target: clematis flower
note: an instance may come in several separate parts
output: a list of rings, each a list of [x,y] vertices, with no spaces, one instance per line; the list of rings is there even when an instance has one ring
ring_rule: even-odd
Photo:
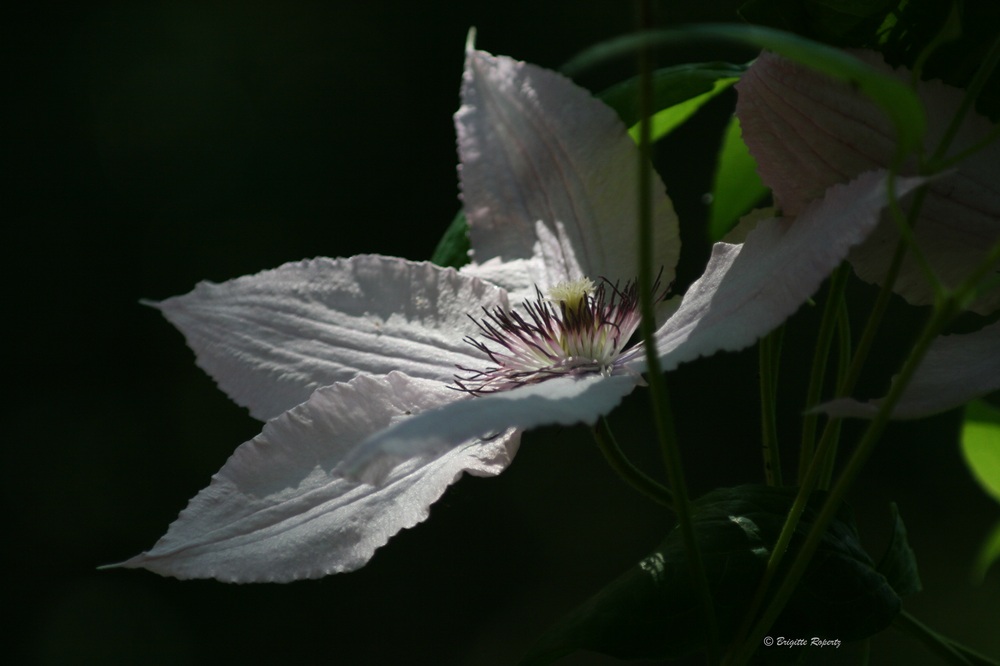
[[[762,181],[772,189],[775,201],[785,214],[794,215],[832,188],[874,168],[888,168],[895,151],[894,129],[875,103],[848,85],[770,53],[763,53],[736,86],[739,94],[737,108],[744,139],[757,162]],[[915,226],[916,243],[940,281],[953,287],[969,276],[971,268],[982,263],[990,249],[1000,242],[1000,143],[994,141],[927,183],[927,192]],[[964,336],[945,336],[937,340],[894,412],[895,418],[914,418],[957,406],[977,395],[1000,389],[1000,372],[990,369],[1000,357],[1000,330],[994,325]],[[962,104],[964,91],[936,82],[918,82],[916,91],[926,111],[928,129],[923,150],[931,156]],[[899,237],[896,225],[887,217],[866,241],[852,251],[849,258],[858,277],[876,283],[886,274]],[[933,303],[933,290],[911,256],[905,260],[894,290],[912,304],[923,305]],[[946,156],[958,155],[985,140],[995,128],[988,120],[971,112],[960,127]],[[854,401],[842,400],[824,406],[824,411],[843,416],[872,416],[879,401],[863,405]],[[984,292],[969,308],[981,315],[1000,309],[1000,289]],[[891,70],[875,52],[856,54],[873,67],[908,82],[912,76],[906,69]],[[914,172],[918,166],[913,162],[903,166],[903,173]]]
[[[430,506],[461,475],[495,476],[513,460],[523,431],[544,424],[593,423],[642,382],[644,355],[628,341],[638,321],[634,282],[637,271],[637,150],[616,114],[558,73],[468,48],[457,126],[462,197],[470,228],[472,263],[460,271],[375,255],[303,261],[220,284],[201,283],[191,293],[156,304],[194,348],[198,362],[230,397],[266,423],[261,434],[241,446],[150,550],[120,564],[183,578],[213,577],[225,581],[287,581],[358,569],[394,534],[427,518]],[[790,315],[874,225],[885,200],[885,173],[873,173],[829,192],[795,220],[765,220],[741,245],[717,244],[705,272],[656,331],[658,350],[665,368],[714,352],[747,347]],[[676,217],[661,182],[654,190],[655,262],[662,267],[661,286],[672,283],[679,247]]]

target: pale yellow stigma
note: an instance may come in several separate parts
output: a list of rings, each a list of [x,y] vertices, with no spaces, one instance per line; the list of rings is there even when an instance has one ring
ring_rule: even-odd
[[[584,277],[574,281],[561,282],[550,288],[548,292],[549,298],[556,303],[561,303],[568,312],[577,312],[587,297],[593,293],[595,285],[589,278]]]

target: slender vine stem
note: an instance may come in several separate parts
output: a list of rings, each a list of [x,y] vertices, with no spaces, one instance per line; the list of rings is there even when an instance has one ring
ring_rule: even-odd
[[[851,358],[851,338],[849,313],[846,301],[841,300],[838,315],[837,329],[838,347],[837,386],[843,386],[849,370]],[[828,490],[831,482],[836,460],[842,419],[832,419],[828,430],[824,429],[824,433],[828,438],[828,442],[824,449],[824,454],[821,460],[820,476],[817,484],[819,489]]]
[[[829,284],[826,301],[815,345],[805,403],[808,411],[820,402],[828,364],[830,348],[836,331],[839,314],[850,272],[848,265],[844,263],[834,271]],[[805,474],[814,454],[816,433],[820,415],[813,412],[807,411],[803,417],[802,437],[800,450],[799,471],[799,484],[804,480]]]
[[[783,486],[781,458],[778,442],[776,416],[777,408],[776,401],[782,342],[785,328],[781,326],[761,340],[759,346],[759,374],[760,378],[762,445],[766,481],[769,486],[779,487]]]
[[[1000,666],[997,661],[991,659],[971,649],[957,643],[933,630],[903,610],[893,621],[893,627],[917,639],[930,651],[935,653],[946,662],[955,666]]]
[[[636,490],[651,500],[672,510],[674,507],[673,496],[670,490],[644,473],[629,460],[619,446],[605,417],[601,417],[593,430],[594,437],[598,447],[611,467],[622,479]]]
[[[992,129],[980,140],[974,144],[950,157],[940,160],[935,163],[940,170],[946,170],[951,168],[964,160],[970,156],[978,152],[1000,137],[1000,125],[994,125]]]
[[[954,291],[943,290],[916,245],[913,230],[926,194],[926,188],[918,189],[907,217],[903,215],[895,191],[895,177],[905,156],[899,149],[890,168],[888,184],[888,204],[901,236],[885,279],[850,365],[838,384],[837,397],[849,395],[857,383],[884,315],[907,250],[912,250],[917,263],[927,275],[937,294],[935,311],[874,418],[827,498],[819,515],[785,577],[762,615],[751,630],[746,629],[758,611],[777,569],[787,549],[809,497],[820,479],[826,486],[833,469],[840,419],[830,418],[768,563],[767,569],[726,664],[742,664],[754,653],[758,642],[780,613],[808,565],[829,523],[835,515],[844,495],[866,461],[887,423],[892,410],[934,338],[976,289],[978,284],[1000,258],[1000,245],[995,247],[973,275]],[[945,162],[942,158],[985,81],[1000,60],[1000,36],[969,87],[961,109],[951,123],[924,172]],[[982,148],[989,141],[981,141],[975,147]]]
[[[942,159],[956,136],[966,115],[971,111],[983,88],[1000,60],[1000,34],[994,40],[982,63],[969,83],[959,109],[949,124],[931,159],[932,164]]]
[[[810,562],[828,526],[833,519],[847,490],[866,461],[888,422],[891,412],[934,338],[954,314],[954,307],[938,309],[926,327],[899,375],[840,476],[828,495],[802,546],[797,553],[781,583],[747,637],[734,654],[733,664],[743,664],[752,655],[761,639],[777,618],[792,594]],[[810,467],[815,470],[822,465],[814,465]]]
[[[893,289],[898,278],[908,249],[906,238],[901,238],[897,245],[873,307],[843,382],[838,386],[837,397],[849,396],[859,380],[893,293]],[[926,196],[926,188],[921,187],[916,193],[907,218],[909,225],[914,225]],[[895,171],[889,173],[889,184],[890,207],[898,214],[898,201],[894,201],[895,190],[893,183],[895,179]],[[831,427],[832,420],[827,423],[827,428]]]
[[[719,634],[708,580],[694,529],[689,499],[669,399],[656,348],[653,286],[653,234],[651,136],[653,55],[648,45],[639,50],[639,106],[640,112],[638,188],[639,206],[639,295],[642,318],[641,325],[653,414],[663,459],[674,500],[674,504],[687,560],[700,604],[707,635],[706,650],[709,663],[716,664],[719,659]],[[652,0],[639,0],[639,29],[647,31],[653,28]]]
[[[831,416],[827,422],[819,441],[808,463],[799,463],[806,471],[804,476],[800,476],[800,486],[771,553],[764,573],[742,623],[735,636],[734,645],[746,644],[746,637],[754,626],[753,622],[764,603],[773,580],[790,545],[802,515],[813,492],[817,489],[827,461],[832,465],[840,429],[840,419]],[[859,378],[892,294],[892,289],[902,264],[906,249],[905,243],[901,240],[897,247],[881,289],[871,312],[861,339],[836,395],[840,397],[850,394]],[[913,217],[924,199],[918,195],[910,212]],[[894,176],[890,172],[890,181]],[[890,196],[894,191],[890,188]]]
[[[831,489],[803,544],[763,613],[746,638],[733,654],[732,664],[743,664],[753,654],[759,642],[783,609],[809,564],[828,526],[835,516],[846,493],[864,465],[885,428],[895,407],[931,345],[943,329],[960,311],[962,305],[977,288],[979,283],[994,267],[995,262],[1000,261],[1000,243],[998,243],[963,283],[938,304],[885,398],[880,402],[878,410],[844,469]],[[810,467],[810,477],[820,467],[814,463]]]

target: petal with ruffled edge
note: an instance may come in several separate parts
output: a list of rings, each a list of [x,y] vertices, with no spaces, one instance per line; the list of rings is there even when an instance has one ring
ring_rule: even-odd
[[[779,325],[815,292],[831,271],[843,261],[852,246],[862,242],[876,224],[886,204],[886,172],[871,172],[847,184],[830,188],[823,199],[810,205],[796,219],[778,218],[760,221],[741,246],[717,242],[704,274],[687,291],[678,310],[657,332],[657,345],[665,371],[685,362],[722,350],[733,351],[747,347]],[[899,178],[896,185],[900,196],[910,192],[925,181],[917,178]]]
[[[785,215],[794,215],[834,184],[845,183],[866,170],[889,167],[896,148],[894,128],[880,108],[860,92],[811,69],[769,53],[763,53],[738,83],[737,111],[745,141],[756,160],[762,180],[770,187]],[[995,141],[931,182],[915,230],[918,245],[937,275],[946,285],[954,286],[966,277],[969,270],[1000,238],[1000,143]],[[928,125],[925,149],[933,152],[963,100],[964,91],[936,82],[921,82],[916,90],[927,111]],[[852,252],[850,259],[857,275],[868,282],[878,282],[885,275],[899,236],[894,223],[887,219],[873,233],[869,240]],[[912,257],[905,261],[894,290],[915,305],[933,303],[933,291]],[[949,154],[957,154],[987,137],[993,127],[984,117],[969,114],[951,145]],[[876,53],[858,52],[858,56],[875,68],[908,82],[910,74],[907,70],[892,71]],[[985,314],[1000,307],[1000,292],[995,291],[976,301],[970,309]]]
[[[975,398],[1000,389],[1000,321],[972,333],[941,336],[932,343],[892,413],[892,419],[912,419],[930,415],[960,406]],[[839,399],[820,406],[815,410],[840,417],[873,418],[883,399],[862,402],[851,399]]]
[[[438,411],[450,401],[476,402],[440,384],[395,373],[380,378],[366,377],[316,390],[309,400],[266,424],[260,436],[240,446],[207,488],[200,492],[152,549],[116,566],[145,569],[179,578],[214,578],[228,582],[284,582],[353,570],[363,566],[391,536],[428,518],[429,508],[464,471],[481,476],[497,475],[509,464],[517,449],[520,433],[504,428],[490,441],[478,441],[471,437],[436,455],[409,459],[385,471],[383,483],[378,487],[345,478],[342,463],[362,441],[379,431]]]
[[[427,412],[379,431],[356,449],[345,463],[345,469],[353,476],[381,485],[391,479],[385,471],[394,469],[398,461],[438,455],[456,445],[475,437],[490,438],[510,427],[525,430],[544,425],[594,424],[600,416],[609,412],[628,394],[643,381],[640,375],[622,369],[620,374],[608,376],[597,374],[563,376],[509,390],[479,396],[472,400],[457,401],[432,412]]]
[[[528,282],[497,283],[511,291],[512,301],[533,295],[523,285],[536,284],[544,290],[562,281],[584,277],[626,281],[637,277],[637,205],[638,151],[621,121],[611,109],[565,77],[536,66],[470,49],[467,53],[460,111],[456,112],[463,205],[469,222],[474,264],[464,269],[475,274],[479,265],[498,258],[502,262],[530,259]],[[654,265],[664,267],[663,284],[672,282],[680,247],[676,214],[658,178],[653,209],[656,235]],[[503,275],[490,274],[491,279],[502,279]]]
[[[474,348],[462,341],[464,331],[475,331],[467,315],[485,307],[508,303],[502,290],[477,279],[428,264],[368,254],[345,259],[318,259],[286,264],[278,268],[216,284],[203,281],[191,293],[154,304],[182,332],[197,356],[197,362],[237,404],[248,407],[253,416],[265,421],[308,399],[317,387],[350,380],[362,373],[381,375],[397,370],[414,377],[450,381],[457,365],[479,364],[482,360]]]

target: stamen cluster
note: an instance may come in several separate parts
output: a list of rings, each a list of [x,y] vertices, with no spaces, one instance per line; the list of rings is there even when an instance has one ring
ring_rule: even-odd
[[[469,315],[486,341],[468,336],[465,341],[484,353],[495,365],[482,370],[458,367],[470,375],[455,377],[455,387],[474,395],[500,391],[566,374],[611,373],[615,363],[639,324],[638,289],[635,281],[630,281],[622,288],[603,278],[596,288],[589,279],[555,285],[546,298],[536,286],[536,298],[522,304],[523,313],[497,306],[491,310],[483,308],[484,318],[477,319]],[[658,278],[653,292],[660,287]]]

